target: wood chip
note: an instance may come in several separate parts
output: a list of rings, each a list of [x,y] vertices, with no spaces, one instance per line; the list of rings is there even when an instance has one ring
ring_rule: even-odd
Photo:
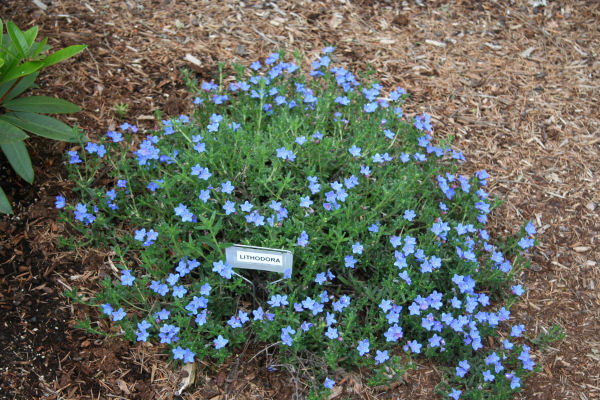
[[[424,41],[426,42],[425,43],[432,45],[437,47],[444,48],[447,46],[446,43],[433,40],[428,39]]]
[[[529,58],[535,49],[535,47],[530,47],[520,53],[520,56],[523,58]]]
[[[337,29],[341,24],[343,20],[343,18],[342,14],[338,13],[334,13],[332,17],[330,19],[328,23],[331,29]]]
[[[591,250],[591,247],[587,246],[575,246],[577,247],[573,247],[573,250],[578,253],[582,253]]]
[[[120,379],[118,379],[117,382],[119,388],[123,393],[127,395],[131,394],[130,390],[128,388],[127,384],[124,380]]]
[[[184,391],[194,383],[195,377],[195,373],[196,369],[195,367],[196,363],[185,363],[181,370],[182,379],[179,384],[177,390],[173,393],[177,396],[181,396]]]
[[[190,53],[186,53],[185,57],[183,58],[187,61],[199,67],[203,66],[202,65],[202,62],[197,58],[191,54]]]
[[[39,0],[32,0],[33,4],[40,8],[41,10],[46,11],[48,6]]]

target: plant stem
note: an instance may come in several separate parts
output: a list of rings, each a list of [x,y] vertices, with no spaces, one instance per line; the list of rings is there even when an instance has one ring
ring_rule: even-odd
[[[24,77],[18,77],[13,84],[4,95],[1,99],[0,97],[0,104],[2,104],[5,99],[11,92],[14,88],[23,78]]]

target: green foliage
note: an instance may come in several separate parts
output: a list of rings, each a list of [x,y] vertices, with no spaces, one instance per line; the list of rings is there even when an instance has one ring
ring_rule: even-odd
[[[33,183],[34,175],[32,164],[24,141],[29,137],[26,132],[56,140],[79,142],[82,138],[78,131],[55,119],[41,114],[75,113],[81,108],[67,101],[45,96],[19,97],[27,90],[33,87],[40,70],[71,57],[83,50],[85,45],[70,46],[48,55],[45,54],[50,48],[45,37],[41,42],[35,42],[39,28],[33,27],[23,33],[11,20],[6,23],[6,35],[0,19],[0,146],[15,172],[29,183]],[[0,212],[11,213],[12,209],[4,192],[0,187]]]
[[[186,73],[196,107],[193,115],[168,119],[157,112],[161,127],[143,134],[126,122],[80,152],[69,152],[69,167],[75,186],[71,205],[62,195],[56,198],[63,219],[82,235],[68,245],[93,245],[111,252],[116,271],[101,282],[101,289],[88,303],[113,322],[110,332],[123,332],[126,339],[167,343],[174,359],[186,362],[208,358],[220,363],[250,340],[272,347],[278,365],[307,364],[312,398],[326,397],[343,370],[360,367],[372,386],[399,379],[424,356],[448,373],[439,390],[453,398],[508,398],[534,368],[521,324],[511,327],[510,305],[524,291],[520,285],[512,285],[513,271],[521,268],[526,256],[520,254],[534,246],[535,228],[529,222],[515,239],[493,240],[485,228],[495,203],[486,192],[488,173],[479,170],[472,178],[457,173],[464,156],[434,136],[429,115],[405,116],[401,106],[408,96],[401,88],[389,92],[375,82],[360,83],[348,70],[329,67],[329,56],[312,63],[311,77],[302,76],[294,64],[280,62],[265,72],[255,63],[250,74],[236,65],[237,77],[225,76],[220,64],[218,83],[195,81]],[[225,248],[237,244],[291,250],[294,258],[293,269],[283,274],[234,268],[225,261]],[[272,65],[277,60],[277,54],[269,56]]]
[[[129,105],[126,103],[116,102],[113,107],[113,112],[116,117],[120,119],[124,119],[127,115],[129,110]]]

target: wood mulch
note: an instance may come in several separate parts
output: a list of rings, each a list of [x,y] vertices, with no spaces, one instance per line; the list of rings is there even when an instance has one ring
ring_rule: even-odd
[[[310,60],[326,44],[338,47],[333,59],[352,71],[364,71],[370,65],[385,86],[403,86],[411,95],[405,113],[429,112],[433,117],[436,138],[455,136],[454,146],[466,154],[465,173],[484,168],[491,174],[490,191],[505,202],[494,213],[491,229],[496,235],[513,234],[523,220],[533,219],[538,227],[540,245],[532,253],[532,267],[518,277],[529,291],[514,309],[515,320],[525,324],[532,338],[560,324],[567,338],[534,355],[543,371],[529,379],[519,399],[600,399],[600,221],[598,217],[600,160],[600,3],[595,0],[555,0],[534,8],[532,0],[380,1],[315,1],[39,0],[0,1],[0,17],[15,21],[22,29],[36,25],[56,48],[85,42],[89,48],[76,58],[49,69],[39,78],[40,91],[81,104],[83,111],[65,118],[95,138],[121,122],[111,112],[116,102],[129,104],[128,121],[149,129],[156,107],[173,116],[191,109],[179,68],[191,68],[202,79],[214,79],[218,62],[236,61],[247,64],[278,49],[299,50]],[[93,250],[66,253],[57,246],[63,227],[57,224],[53,197],[70,189],[61,160],[66,144],[34,139],[29,145],[37,179],[32,187],[17,178],[0,157],[0,183],[14,203],[15,216],[0,218],[0,398],[34,399],[173,398],[183,373],[172,370],[157,346],[128,344],[75,330],[75,321],[89,311],[70,304],[61,294],[69,287],[92,290],[107,261],[105,255]],[[269,352],[250,360],[261,348],[250,348],[218,367],[201,362],[195,387],[184,392],[182,398],[290,398],[304,388],[286,368],[268,373]],[[431,391],[441,375],[432,365],[421,365],[418,371],[409,373],[404,384],[391,388],[366,388],[358,371],[347,376],[338,394],[353,398],[435,398]]]

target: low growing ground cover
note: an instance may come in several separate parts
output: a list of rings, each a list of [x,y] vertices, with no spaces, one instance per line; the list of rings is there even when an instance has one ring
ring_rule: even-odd
[[[507,398],[521,387],[521,379],[535,369],[523,325],[510,324],[510,307],[524,291],[511,280],[527,263],[520,253],[534,246],[535,227],[525,222],[518,237],[491,238],[486,229],[489,212],[499,204],[486,194],[487,174],[483,169],[470,177],[461,174],[462,153],[435,139],[429,115],[404,116],[401,104],[409,97],[401,87],[391,90],[330,63],[331,48],[325,48],[306,76],[280,52],[245,69],[235,65],[236,77],[221,77],[219,82],[187,82],[196,96],[194,115],[171,118],[159,115],[160,127],[143,133],[127,122],[98,141],[85,143],[82,151],[68,151],[69,176],[77,183],[74,192],[58,196],[55,205],[63,210],[61,218],[86,238],[65,239],[68,246],[98,246],[113,252],[114,276],[104,279],[102,291],[90,303],[114,323],[109,333],[134,341],[153,341],[168,344],[173,361],[186,363],[208,358],[221,362],[249,340],[279,346],[279,364],[292,364],[299,358],[311,360],[310,395],[325,396],[342,377],[339,371],[351,368],[369,368],[371,385],[401,378],[416,357],[431,357],[446,372],[438,390],[451,398]],[[233,243],[290,250],[295,254],[293,268],[282,274],[234,269],[225,260],[224,249]],[[88,319],[83,325],[97,332],[96,323]]]

